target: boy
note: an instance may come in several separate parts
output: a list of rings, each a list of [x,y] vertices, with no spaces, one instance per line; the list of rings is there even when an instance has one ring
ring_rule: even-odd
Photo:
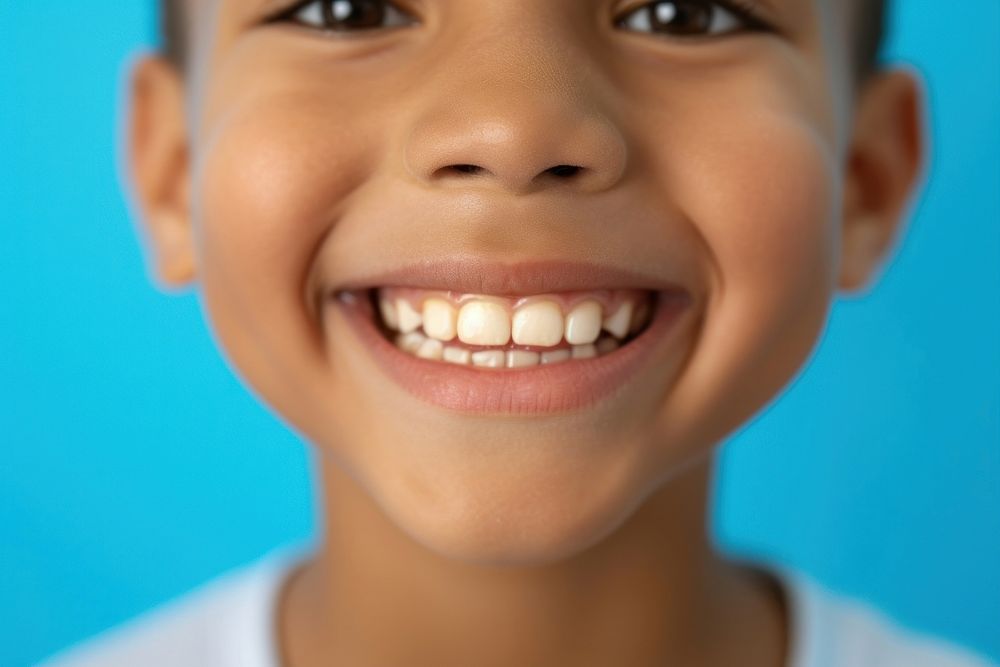
[[[970,666],[986,663],[942,642],[914,635],[778,566],[727,561],[713,551],[704,526],[713,450],[719,442],[776,396],[806,361],[822,330],[834,293],[862,290],[893,246],[924,160],[920,87],[912,72],[875,69],[883,8],[867,0],[674,0],[397,0],[194,0],[168,4],[166,58],[144,57],[133,70],[130,139],[134,187],[162,281],[170,285],[198,284],[219,343],[247,382],[320,452],[326,531],[316,554],[277,557],[223,580],[67,658],[66,665],[655,665],[775,667]]]

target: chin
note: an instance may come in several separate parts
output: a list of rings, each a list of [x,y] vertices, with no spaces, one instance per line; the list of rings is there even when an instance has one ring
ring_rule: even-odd
[[[401,526],[408,535],[423,547],[448,559],[483,566],[541,566],[574,557],[586,551],[612,533],[628,516],[628,510],[609,511],[608,507],[592,513],[582,512],[577,507],[565,508],[570,516],[540,518],[532,513],[532,508],[525,508],[504,517],[490,512],[479,515],[472,506],[466,514],[445,519],[438,517],[400,517]]]
[[[605,470],[603,475],[572,476],[565,471],[532,474],[526,470],[507,468],[506,474],[470,475],[426,480],[427,484],[399,486],[383,495],[380,501],[383,510],[393,523],[419,545],[445,558],[477,565],[498,566],[539,566],[574,557],[589,549],[610,535],[628,519],[644,499],[637,479]]]

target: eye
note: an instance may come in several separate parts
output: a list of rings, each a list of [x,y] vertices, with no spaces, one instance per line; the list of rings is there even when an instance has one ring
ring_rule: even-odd
[[[297,5],[277,16],[272,21],[291,21],[311,28],[336,32],[351,32],[373,30],[410,25],[415,21],[393,4],[385,0],[313,0]]]
[[[755,15],[754,10],[748,5],[732,1],[724,3],[719,0],[657,0],[640,6],[630,11],[616,22],[616,26],[636,31],[677,36],[713,36],[737,32],[742,29],[763,30],[767,28],[765,23]]]

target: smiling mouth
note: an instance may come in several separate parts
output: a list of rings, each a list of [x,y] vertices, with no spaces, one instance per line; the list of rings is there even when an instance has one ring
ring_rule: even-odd
[[[438,264],[421,264],[329,292],[331,311],[340,313],[385,375],[409,393],[426,402],[452,410],[482,414],[548,414],[578,410],[620,392],[634,378],[685,351],[677,343],[683,330],[679,321],[693,304],[689,291],[677,284],[640,278],[593,264],[528,263],[509,265],[457,261]]]
[[[655,292],[642,290],[603,290],[559,293],[521,297],[497,296],[397,287],[370,288],[364,295],[355,294],[348,298],[368,298],[371,303],[370,311],[380,332],[400,350],[421,359],[485,369],[520,369],[599,357],[610,354],[635,339],[648,326],[656,300]]]

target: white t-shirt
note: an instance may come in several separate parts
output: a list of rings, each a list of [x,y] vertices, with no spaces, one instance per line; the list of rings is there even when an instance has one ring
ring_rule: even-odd
[[[286,577],[307,553],[281,548],[247,567],[229,572],[183,596],[46,661],[40,667],[280,667],[275,634],[274,603]],[[806,575],[783,567],[768,566],[784,586],[790,606],[791,624],[790,667],[1000,667],[949,642],[907,630],[877,610],[861,602],[837,595]]]

